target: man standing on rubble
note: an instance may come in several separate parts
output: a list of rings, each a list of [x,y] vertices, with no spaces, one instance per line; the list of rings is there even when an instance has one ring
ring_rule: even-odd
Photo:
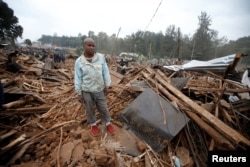
[[[127,64],[128,63],[124,61],[123,58],[122,58],[119,63],[118,70],[118,72],[122,74],[123,76],[126,72]]]
[[[109,112],[105,95],[107,90],[110,86],[111,82],[109,71],[107,64],[103,55],[95,52],[95,44],[94,40],[90,38],[86,38],[83,43],[84,53],[75,61],[75,65],[74,70],[75,68],[74,82],[76,93],[77,91],[79,101],[84,103],[86,111],[87,120],[91,127],[91,133],[94,137],[100,135],[100,131],[96,123],[96,119],[94,105],[96,105],[97,109],[100,114],[101,119],[104,124],[105,122],[107,132],[109,132],[112,136],[114,133],[114,129],[110,122],[111,118]]]

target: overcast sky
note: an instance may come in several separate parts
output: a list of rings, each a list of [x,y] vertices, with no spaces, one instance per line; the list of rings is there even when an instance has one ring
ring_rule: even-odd
[[[14,15],[19,18],[19,24],[24,28],[23,39],[30,39],[33,41],[37,40],[43,35],[54,35],[55,33],[59,36],[76,36],[80,33],[83,35],[87,35],[89,31],[94,31],[96,35],[100,32],[105,32],[109,35],[116,34],[121,26],[119,37],[124,37],[140,30],[145,30],[157,33],[160,31],[164,32],[169,25],[174,25],[180,27],[182,34],[193,35],[198,26],[198,17],[202,11],[206,12],[212,20],[211,28],[219,31],[219,38],[224,36],[231,40],[235,40],[244,36],[250,36],[250,0],[163,0],[155,16],[146,30],[146,28],[157,8],[161,0],[3,0],[10,8],[14,10]]]

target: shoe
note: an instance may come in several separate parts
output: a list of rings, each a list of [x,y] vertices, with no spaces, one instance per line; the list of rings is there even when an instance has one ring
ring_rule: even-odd
[[[115,130],[111,124],[110,124],[106,126],[106,130],[112,135],[113,135]]]
[[[91,134],[95,137],[100,135],[100,131],[98,127],[96,126],[98,125],[93,125],[95,126],[91,126]]]

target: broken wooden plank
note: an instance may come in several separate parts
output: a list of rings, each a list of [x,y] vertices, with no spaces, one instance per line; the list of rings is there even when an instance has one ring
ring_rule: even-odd
[[[26,134],[23,134],[21,135],[17,138],[11,142],[7,145],[1,148],[1,152],[2,150],[4,152],[12,147],[17,144],[24,140],[25,140],[26,136]]]
[[[189,87],[189,89],[195,91],[208,92],[212,92],[225,91],[227,93],[239,93],[250,92],[250,88],[233,89],[227,88],[223,89],[225,88],[222,89],[218,88],[211,88],[195,87]]]
[[[15,115],[19,115],[32,114],[43,113],[48,111],[51,107],[52,106],[41,106],[37,107],[31,107],[27,108],[29,107],[25,108],[26,107],[22,108],[10,109],[3,110],[5,111],[0,112],[0,116],[3,115],[10,115],[8,116]]]
[[[225,79],[229,72],[232,72],[240,60],[242,56],[242,55],[243,54],[239,53],[235,55],[234,60],[227,68],[225,72],[224,71],[223,79],[224,77]]]
[[[13,134],[17,133],[17,130],[12,129],[12,130],[7,133],[5,133],[5,134],[0,136],[0,141],[4,140],[4,139],[9,137],[10,136],[15,135]]]
[[[119,73],[112,70],[109,70],[112,82],[111,83],[112,86],[118,85],[123,78],[124,76]]]
[[[71,80],[73,77],[66,73],[64,69],[58,69],[57,71],[67,78],[67,79]]]
[[[175,101],[182,109],[185,109],[182,111],[185,111],[191,119],[195,121],[198,125],[202,127],[202,129],[206,131],[210,136],[216,140],[216,142],[225,146],[230,149],[234,149],[234,146],[225,138],[219,133],[215,130],[208,124],[200,118],[194,113],[189,110],[181,101],[181,100],[172,95],[171,93],[166,90],[163,86],[159,84],[158,87],[161,92],[168,97],[171,101]],[[146,78],[151,82],[155,81],[154,80],[150,78]],[[147,74],[143,73],[144,76],[147,77]]]
[[[156,74],[156,79],[159,81],[163,81],[163,82],[162,84],[171,92],[185,103],[198,114],[202,117],[210,124],[213,126],[221,133],[232,140],[237,144],[242,143],[247,144],[245,145],[250,146],[250,140],[243,136],[238,132],[230,127],[220,120],[193,101],[176,88],[170,84],[166,82],[164,82],[160,76],[157,76]],[[148,76],[148,74],[145,75]]]
[[[21,99],[16,101],[15,101],[5,104],[2,105],[2,107],[7,109],[16,107],[22,105],[26,103],[26,100],[25,99]]]

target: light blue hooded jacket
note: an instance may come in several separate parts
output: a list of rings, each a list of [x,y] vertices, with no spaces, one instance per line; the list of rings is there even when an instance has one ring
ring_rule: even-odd
[[[74,79],[75,91],[80,95],[83,91],[96,93],[102,91],[105,87],[109,87],[111,84],[111,80],[109,71],[104,55],[100,54],[101,53],[97,53],[92,57],[92,62],[88,62],[84,56],[82,55],[76,59],[75,64],[74,71],[75,69]]]

